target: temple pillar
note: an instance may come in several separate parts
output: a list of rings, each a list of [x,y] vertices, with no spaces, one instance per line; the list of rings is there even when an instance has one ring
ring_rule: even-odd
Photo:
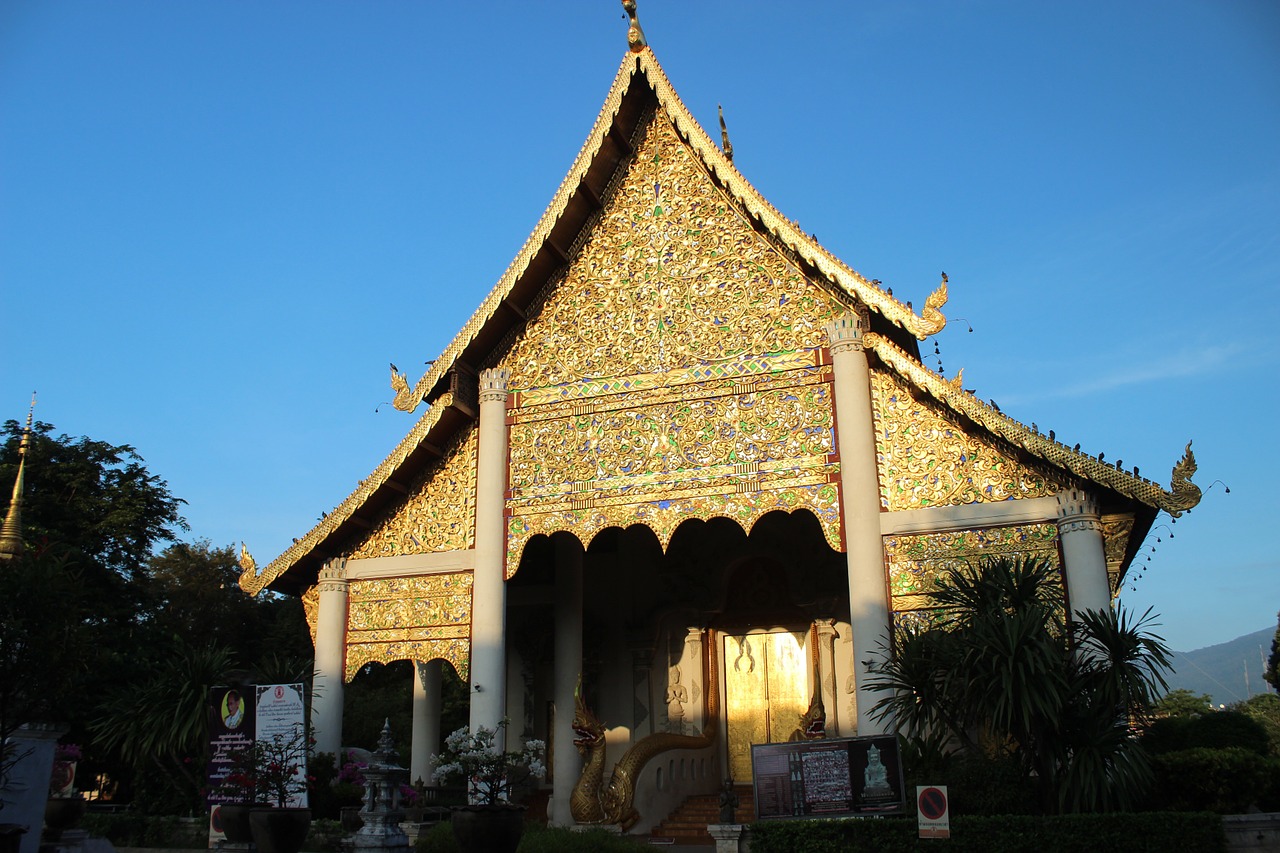
[[[680,666],[682,683],[688,687],[688,699],[683,708],[683,722],[686,733],[697,734],[702,732],[706,723],[704,716],[706,681],[703,664],[704,658],[703,646],[704,640],[704,631],[701,627],[693,626],[687,628],[684,653]]]
[[[506,413],[508,370],[488,369],[480,373],[475,540],[475,564],[472,592],[471,684],[470,725],[473,732],[480,727],[496,728],[506,713],[505,618],[505,561],[506,539],[504,525],[505,493],[507,481],[507,436]],[[506,742],[499,732],[498,745]]]
[[[826,716],[826,729],[828,736],[837,737],[841,734],[839,722],[839,695],[836,688],[835,640],[837,635],[833,619],[819,619],[814,621],[817,637],[817,658],[822,700]]]
[[[552,768],[552,796],[548,808],[550,825],[567,826],[574,823],[571,811],[570,797],[581,771],[581,759],[574,742],[575,735],[572,725],[575,709],[575,695],[582,669],[583,643],[583,548],[576,538],[561,534],[553,537],[555,566],[555,589],[554,682],[553,686],[554,718]]]
[[[434,785],[434,769],[431,763],[431,756],[440,752],[441,740],[441,701],[442,661],[437,658],[427,661],[415,661],[412,709],[410,781],[414,783],[421,779],[425,785]]]
[[[842,513],[844,522],[851,621],[855,659],[855,681],[857,700],[857,735],[884,734],[886,725],[871,718],[870,712],[882,694],[867,687],[867,660],[883,660],[889,646],[890,628],[887,581],[880,527],[880,505],[874,423],[871,401],[870,370],[862,339],[868,322],[865,316],[848,313],[830,323],[827,328],[833,367],[837,449],[839,453]]]
[[[345,657],[345,645],[348,609],[348,582],[344,576],[345,560],[336,558],[326,562],[319,572],[318,585],[319,596],[315,648],[315,667],[313,681],[311,716],[312,734],[317,752],[327,752],[339,756],[342,743],[343,704]]]
[[[1081,489],[1069,488],[1057,493],[1058,511],[1057,524],[1064,566],[1069,612],[1074,615],[1086,610],[1105,611],[1110,610],[1111,598],[1101,520],[1096,499]]]

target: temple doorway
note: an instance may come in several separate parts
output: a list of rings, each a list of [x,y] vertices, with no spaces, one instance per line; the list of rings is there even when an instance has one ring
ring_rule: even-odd
[[[784,631],[723,635],[722,662],[724,673],[727,752],[730,775],[736,782],[745,783],[752,779],[751,745],[791,740],[810,702],[809,674],[812,670],[805,641],[808,635]]]

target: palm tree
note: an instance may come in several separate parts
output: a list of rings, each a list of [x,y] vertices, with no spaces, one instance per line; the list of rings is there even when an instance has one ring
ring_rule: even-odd
[[[888,719],[907,740],[907,751],[943,760],[953,755],[1007,753],[1017,759],[1025,777],[1039,789],[1042,808],[1048,812],[1102,810],[1132,806],[1150,779],[1149,767],[1128,726],[1131,720],[1143,718],[1165,685],[1161,673],[1169,667],[1169,653],[1161,638],[1149,633],[1150,612],[1134,622],[1123,612],[1087,612],[1067,621],[1058,569],[1041,558],[998,558],[959,568],[944,575],[930,596],[939,617],[932,625],[901,625],[894,630],[891,653],[871,664],[872,686],[887,693],[872,710],[877,719]]]

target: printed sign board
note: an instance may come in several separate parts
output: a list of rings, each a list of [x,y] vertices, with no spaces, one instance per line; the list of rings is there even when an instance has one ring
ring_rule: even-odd
[[[894,735],[877,736],[753,745],[752,749],[753,783],[757,819],[825,817],[906,813],[906,800],[897,739]]]
[[[916,786],[918,825],[919,838],[949,838],[949,804],[946,786]]]

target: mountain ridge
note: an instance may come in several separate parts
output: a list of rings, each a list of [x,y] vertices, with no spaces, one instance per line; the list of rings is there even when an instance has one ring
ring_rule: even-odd
[[[1209,694],[1215,706],[1241,701],[1259,693],[1274,692],[1262,677],[1276,630],[1274,626],[1243,635],[1232,640],[1190,651],[1173,651],[1171,657],[1174,671],[1165,676],[1169,690],[1186,689],[1196,694]]]

